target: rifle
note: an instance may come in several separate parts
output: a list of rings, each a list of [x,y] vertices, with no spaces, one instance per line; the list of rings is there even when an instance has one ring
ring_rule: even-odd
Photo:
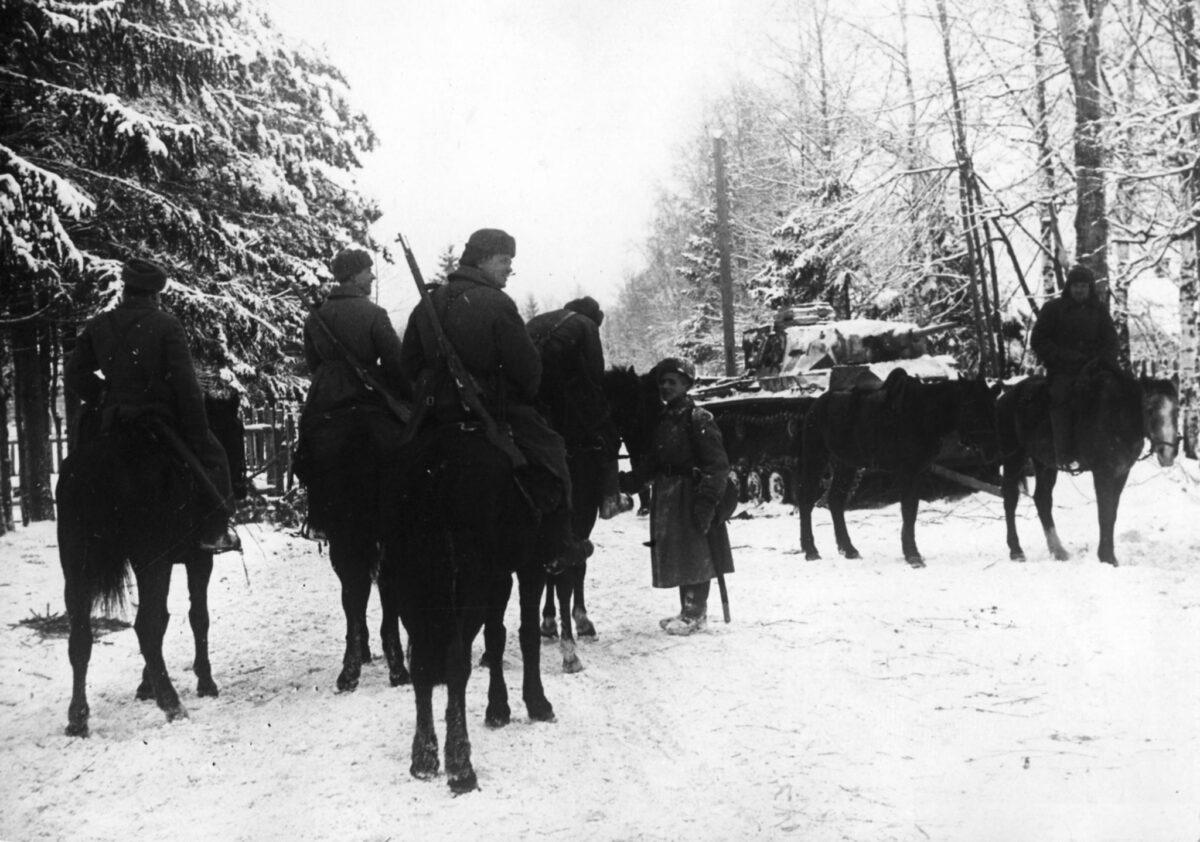
[[[412,417],[412,410],[398,399],[353,356],[337,338],[323,318],[319,314],[317,305],[314,304],[310,311],[314,320],[322,329],[326,338],[330,341],[367,389],[380,395],[389,411],[403,424],[407,425]]]
[[[483,403],[479,387],[471,373],[467,370],[444,332],[415,256],[402,234],[397,232],[396,240],[401,246],[420,296],[422,304],[426,307],[430,322],[440,353],[457,387],[460,398],[467,409],[477,417],[484,426],[484,434],[488,441],[508,456],[514,468],[521,468],[527,464],[526,458],[517,447],[511,436],[498,425]]]

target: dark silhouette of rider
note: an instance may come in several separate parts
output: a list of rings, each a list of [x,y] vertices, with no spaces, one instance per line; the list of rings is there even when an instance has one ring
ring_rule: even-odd
[[[225,450],[209,428],[202,392],[190,355],[186,335],[179,320],[159,307],[158,293],[166,286],[167,274],[161,266],[146,260],[132,259],[122,269],[124,292],[119,305],[88,320],[64,369],[64,386],[85,401],[85,418],[98,418],[100,433],[142,418],[159,419],[165,425],[169,443],[192,465],[196,460],[207,482],[209,516],[203,526],[199,541],[200,548],[216,553],[240,549],[240,541],[227,522],[234,509],[229,466]],[[80,430],[80,442],[84,445],[91,430]],[[92,423],[81,420],[81,428]]]
[[[1115,369],[1119,368],[1119,342],[1113,322],[1106,306],[1096,293],[1094,273],[1085,266],[1076,264],[1068,273],[1065,288],[1060,296],[1046,303],[1042,308],[1032,332],[1031,345],[1046,369],[1051,402],[1050,415],[1056,458],[1059,468],[1074,470],[1079,468],[1075,452],[1073,413],[1071,398],[1074,385],[1079,375],[1090,362],[1099,361]]]

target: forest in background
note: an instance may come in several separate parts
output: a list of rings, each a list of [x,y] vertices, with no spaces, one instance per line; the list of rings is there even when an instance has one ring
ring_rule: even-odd
[[[737,330],[768,321],[776,307],[825,300],[841,315],[955,323],[936,350],[954,355],[964,371],[1000,376],[1030,371],[1036,363],[1019,349],[1038,308],[1074,261],[1088,264],[1103,280],[1130,364],[1178,375],[1185,406],[1186,453],[1195,455],[1198,412],[1197,253],[1200,240],[1200,0],[921,0],[899,0],[853,17],[827,0],[781,0],[770,35],[753,58],[754,70],[712,100],[661,196],[644,245],[645,268],[629,276],[603,327],[610,361],[645,367],[666,354],[686,354],[712,374],[723,356],[712,138],[724,141]],[[59,391],[58,371],[82,322],[118,299],[120,262],[134,256],[156,259],[172,273],[165,303],[183,321],[208,390],[239,393],[256,406],[294,399],[304,387],[294,347],[307,305],[328,276],[328,256],[350,242],[376,248],[369,230],[380,211],[354,182],[361,156],[377,145],[369,121],[351,106],[347,81],[325,55],[285,39],[259,9],[243,0],[0,0],[0,411],[17,422],[23,518],[53,518],[51,439],[65,435],[73,412]],[[0,427],[0,530],[11,528],[7,428]]]
[[[1129,364],[1178,375],[1186,409],[1188,453],[1195,454],[1197,431],[1197,246],[1200,241],[1200,43],[1196,0],[927,0],[899,0],[858,13],[826,0],[799,0],[779,5],[779,19],[756,57],[756,69],[713,101],[685,148],[670,187],[661,190],[653,227],[644,245],[645,269],[628,276],[603,328],[611,360],[644,368],[665,355],[685,352],[708,374],[723,374],[713,137],[724,138],[736,330],[770,322],[775,309],[804,302],[827,301],[842,318],[865,317],[959,325],[938,340],[937,351],[954,355],[964,371],[998,377],[1033,371],[1037,363],[1023,346],[1041,303],[1055,294],[1070,264],[1086,263],[1103,282]]]

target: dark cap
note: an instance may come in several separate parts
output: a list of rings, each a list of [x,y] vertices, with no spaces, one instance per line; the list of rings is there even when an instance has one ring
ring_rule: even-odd
[[[1090,285],[1095,283],[1095,277],[1093,272],[1087,267],[1081,264],[1077,264],[1071,268],[1067,275],[1066,282],[1068,286],[1073,283],[1084,282]]]
[[[154,293],[160,292],[165,286],[167,281],[167,273],[161,265],[148,260],[134,258],[125,263],[122,270],[122,278],[125,288]]]
[[[589,296],[585,296],[568,302],[564,305],[564,309],[574,312],[587,317],[598,326],[602,323],[604,315],[597,301]]]
[[[498,254],[505,254],[515,258],[515,239],[503,230],[497,229],[480,229],[471,234],[460,259],[462,265],[477,267],[489,258]]]
[[[348,280],[360,272],[372,266],[373,261],[369,253],[363,249],[355,247],[342,249],[332,260],[330,267],[336,282],[341,283]]]
[[[664,374],[675,373],[687,379],[690,384],[695,382],[695,367],[690,361],[681,358],[667,357],[654,366],[654,377],[657,382]]]

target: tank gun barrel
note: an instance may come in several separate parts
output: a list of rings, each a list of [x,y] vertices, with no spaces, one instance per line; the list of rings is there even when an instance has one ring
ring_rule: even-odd
[[[956,322],[943,322],[921,328],[915,329],[911,332],[914,337],[924,337],[939,333],[957,326]]]

